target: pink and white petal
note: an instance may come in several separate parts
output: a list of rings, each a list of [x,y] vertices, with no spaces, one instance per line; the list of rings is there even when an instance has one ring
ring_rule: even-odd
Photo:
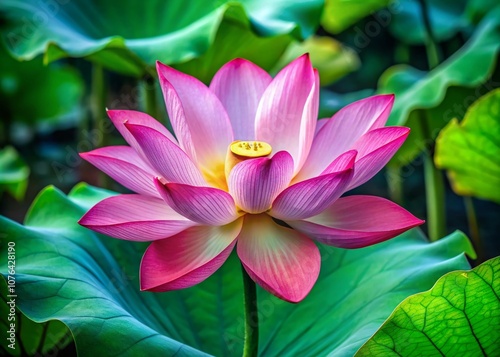
[[[370,131],[364,135],[352,147],[358,151],[358,156],[355,165],[355,170],[353,178],[349,185],[348,190],[356,187],[366,182],[370,179],[384,167],[404,142],[409,135],[410,129],[405,127],[385,127]]]
[[[206,183],[200,171],[181,148],[176,145],[164,135],[156,130],[146,126],[130,124],[124,124],[137,141],[152,167],[168,181],[200,186],[206,185]]]
[[[154,177],[158,176],[154,169],[142,160],[133,148],[126,146],[116,146],[112,147],[105,147],[84,153],[80,153],[81,157],[108,175],[113,179],[132,191],[142,194],[156,197],[160,197],[153,183]]]
[[[268,142],[273,148],[273,152],[286,151],[290,153],[294,161],[296,173],[303,164],[308,154],[314,135],[317,119],[319,91],[319,78],[316,71],[312,68],[308,55],[303,55],[288,65],[280,71],[265,91],[259,104],[256,116],[256,140]]]
[[[317,119],[319,108],[319,96],[320,82],[318,70],[314,69],[315,82],[306,101],[302,115],[302,135],[299,143],[300,145],[301,160],[295,167],[294,174],[298,173],[303,166],[309,154],[316,133]]]
[[[266,214],[258,215],[245,215],[243,227],[238,237],[237,250],[238,255],[245,269],[252,279],[269,292],[284,300],[295,303],[303,300],[313,287],[319,275],[321,258],[317,247],[312,240],[299,232],[278,225]]]
[[[340,171],[320,176],[294,184],[280,193],[274,201],[269,214],[274,217],[283,220],[293,220],[304,219],[319,214],[337,200],[345,190],[349,183],[353,175],[354,156],[351,156],[351,160],[346,162],[346,166]]]
[[[388,200],[380,197],[356,195],[341,198],[325,211],[318,215],[305,220],[287,221],[290,226],[316,240],[323,243],[343,248],[359,248],[375,244],[396,236],[412,228],[424,223],[424,221],[417,218],[403,208]]]
[[[317,122],[315,130],[315,136],[316,136],[318,132],[322,129],[325,124],[327,124],[330,119],[331,118],[321,118],[323,119],[319,119]]]
[[[319,131],[315,137],[310,150],[307,160],[298,175],[297,179],[302,180],[316,176],[322,172],[331,162],[331,161],[342,153],[353,148],[354,143],[364,134],[369,131],[378,128],[383,127],[391,111],[394,99],[394,95],[378,95],[357,101],[343,108],[332,117]]]
[[[354,163],[358,153],[356,150],[350,150],[338,156],[334,161],[333,159],[332,163],[320,174],[324,175],[344,170],[345,168],[350,166]],[[353,176],[355,176],[356,172],[354,172]]]
[[[157,69],[170,120],[180,145],[191,158],[195,162],[204,169],[209,170],[216,163],[225,162],[227,149],[233,140],[233,133],[230,120],[224,107],[216,95],[197,79],[174,69],[157,61]]]
[[[166,127],[152,117],[145,113],[131,110],[108,110],[107,113],[114,125],[130,146],[140,153],[142,151],[134,136],[125,128],[125,123],[141,125],[149,127],[161,133],[174,143],[177,144],[176,140]]]
[[[107,198],[101,201],[94,206],[79,220],[79,224],[100,233],[121,239],[135,241],[149,241],[167,238],[197,224],[180,215],[172,209],[162,199],[135,194],[125,194]]]
[[[180,214],[189,219],[201,224],[221,226],[230,223],[239,217],[234,200],[228,192],[219,189],[210,187],[202,187],[171,183],[163,183],[159,180],[155,178],[155,184],[159,193],[166,203]]]
[[[140,282],[141,290],[159,292],[187,288],[200,283],[211,275],[226,261],[236,242],[236,238],[242,227],[242,218],[227,225],[219,227],[209,226],[201,226],[188,229],[170,238],[153,242],[147,249],[141,262],[140,275]]]
[[[235,200],[237,206],[246,212],[255,214],[263,212],[269,209],[276,196],[288,186],[293,174],[294,166],[292,157],[285,150],[277,153],[271,158],[261,158],[243,161],[236,165],[232,170],[229,177],[229,192]]]
[[[234,133],[235,140],[255,140],[255,118],[258,105],[264,91],[272,80],[272,77],[265,71],[251,62],[243,59],[237,58],[224,65],[215,75],[210,85],[210,90],[217,95],[227,112],[231,121]]]

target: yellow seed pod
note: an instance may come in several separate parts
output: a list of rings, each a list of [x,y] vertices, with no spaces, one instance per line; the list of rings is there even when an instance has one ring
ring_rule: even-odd
[[[272,151],[272,147],[268,143],[260,141],[235,141],[230,145],[230,149],[232,153],[238,156],[245,158],[255,158],[268,156]]]

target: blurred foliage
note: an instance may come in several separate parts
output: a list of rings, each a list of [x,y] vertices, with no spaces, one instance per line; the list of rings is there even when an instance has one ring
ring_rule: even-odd
[[[277,63],[274,69],[274,73],[289,63],[303,54],[309,53],[312,64],[318,70],[320,78],[320,84],[323,86],[330,84],[359,68],[360,62],[356,52],[330,37],[325,37],[313,36],[301,42],[294,42],[289,45],[285,53]]]
[[[326,0],[324,9],[321,21],[321,25],[328,31],[333,34],[341,32],[361,19],[390,4],[392,0]]]
[[[177,69],[194,76],[208,84],[217,70],[229,61],[237,57],[245,58],[268,70],[270,70],[281,56],[287,47],[294,40],[291,35],[286,34],[269,37],[262,37],[252,32],[248,26],[243,26],[237,21],[230,21],[228,20],[221,23],[218,31],[213,43],[206,52],[197,57],[186,62],[172,65]]]
[[[483,20],[469,41],[453,55],[430,72],[422,71],[406,65],[398,65],[388,68],[381,77],[379,83],[379,93],[396,93],[396,99],[393,110],[388,121],[388,125],[404,125],[410,127],[412,131],[405,143],[391,161],[389,165],[402,166],[408,164],[435,139],[439,130],[443,127],[460,111],[464,111],[470,103],[470,96],[478,98],[480,93],[490,90],[495,86],[495,82],[488,82],[496,67],[500,45],[500,7],[486,16]]]
[[[500,329],[498,329],[500,316],[500,256],[488,261],[469,271],[457,271],[447,274],[438,280],[431,290],[408,297],[399,305],[380,329],[362,347],[356,354],[355,357],[368,356],[374,357],[395,355],[408,357],[427,356],[497,356],[500,343]]]
[[[43,66],[41,58],[26,62],[15,61],[0,44],[0,94],[0,117],[4,126],[4,131],[8,131],[8,125],[17,122],[21,122],[33,128],[44,129],[53,129],[57,125],[68,126],[75,125],[82,116],[82,109],[81,105],[84,89],[83,80],[78,72],[72,67],[59,65]]]
[[[187,67],[189,72],[204,78],[226,61],[242,54],[248,54],[259,64],[265,67],[273,64],[280,55],[288,36],[300,39],[308,37],[316,30],[322,8],[322,0],[302,2],[254,0],[248,0],[241,3],[221,0],[200,1],[164,1],[160,0],[128,2],[126,7],[121,1],[76,0],[60,3],[31,0],[4,0],[0,6],[7,23],[3,34],[4,40],[12,54],[20,59],[31,59],[40,54],[44,54],[46,63],[65,57],[84,57],[114,71],[133,76],[141,76],[147,73],[154,74],[154,65],[157,60],[169,64],[179,64],[198,58],[215,46],[203,60],[204,66],[211,66],[210,71],[203,67],[200,73],[195,63]],[[272,38],[262,42],[260,36]],[[274,60],[266,60],[274,52]]]
[[[365,98],[374,94],[374,91],[369,89],[362,90],[355,92],[351,92],[343,94],[333,92],[326,89],[322,89],[320,93],[320,99],[319,118],[329,118],[340,109],[353,102]]]
[[[0,199],[4,191],[5,191],[11,194],[15,199],[19,200],[23,199],[27,188],[30,169],[22,159],[14,148],[10,146],[8,146],[0,150]]]
[[[191,356],[204,355],[202,351],[218,356],[240,355],[243,341],[243,311],[241,265],[234,255],[210,278],[195,287],[161,294],[139,291],[138,275],[140,259],[146,245],[101,236],[78,225],[77,221],[92,205],[113,193],[81,184],[67,196],[51,186],[45,189],[32,204],[23,226],[0,216],[0,232],[16,243],[17,265],[16,285],[17,305],[33,321],[61,320],[73,331],[79,355],[102,355],[102,351],[113,351],[114,355],[135,356],[145,351],[149,354]],[[469,267],[463,252],[474,255],[469,241],[462,233],[456,232],[431,245],[417,228],[386,242],[366,248],[349,250],[322,246],[322,266],[320,278],[309,295],[299,304],[289,304],[260,289],[258,293],[259,305],[264,316],[261,320],[261,354],[268,356],[299,355],[351,355],[380,325],[398,303],[409,295],[431,287],[437,278],[446,272]],[[6,252],[0,254],[1,271],[6,272]],[[293,317],[293,323],[282,323]]]
[[[437,166],[447,171],[453,189],[458,195],[473,196],[494,201],[500,204],[500,88],[490,92],[479,99],[470,107],[461,123],[454,119],[441,131],[436,142],[436,152],[435,161]]]
[[[428,36],[424,23],[422,3],[425,2],[429,16],[429,20],[432,31],[432,37],[439,42],[451,39],[454,35],[470,26],[465,13],[466,6],[469,1],[465,0],[396,0],[393,6],[393,17],[389,27],[390,32],[400,41],[413,45],[425,44]]]
[[[500,6],[497,0],[337,0],[292,2],[284,0],[208,1],[119,1],[77,0],[68,1],[6,0],[0,1],[0,37],[15,60],[1,47],[0,52],[0,134],[21,151],[32,168],[53,177],[29,181],[37,190],[43,182],[63,182],[57,164],[64,161],[64,186],[96,175],[88,166],[81,166],[77,151],[90,150],[102,133],[89,122],[76,123],[82,116],[83,78],[92,83],[90,67],[82,58],[116,73],[100,72],[101,86],[90,95],[100,92],[99,104],[107,94],[112,108],[143,109],[161,118],[160,92],[136,84],[152,85],[156,59],[207,82],[223,64],[235,57],[247,58],[273,74],[301,53],[309,52],[313,65],[319,69],[322,87],[319,118],[330,117],[345,105],[378,92],[396,94],[396,101],[388,125],[408,125],[412,130],[409,138],[390,163],[392,173],[413,162],[424,149],[432,154],[437,136],[435,163],[447,170],[454,192],[500,202],[498,194],[500,165],[499,91],[485,95],[470,108],[461,124],[457,123],[474,101],[499,86]],[[238,261],[233,256],[217,274],[195,288],[161,295],[138,292],[138,266],[144,245],[101,237],[74,224],[90,205],[112,193],[82,185],[75,188],[68,197],[50,187],[37,198],[23,226],[1,217],[0,231],[19,242],[22,277],[19,281],[22,296],[18,316],[22,325],[20,336],[28,354],[53,352],[68,344],[66,322],[73,330],[81,354],[122,351],[126,354],[176,352],[180,355],[194,355],[201,350],[218,355],[240,354],[243,335],[241,284]],[[463,234],[455,233],[431,245],[417,229],[394,240],[369,248],[352,251],[321,247],[324,261],[321,277],[310,296],[300,305],[289,305],[259,290],[260,305],[273,308],[262,324],[261,351],[262,355],[305,354],[352,355],[404,298],[430,287],[442,273],[468,267],[462,251],[474,254]],[[444,296],[439,284],[449,284],[454,296],[469,297],[462,275],[450,274],[443,277],[432,291],[407,298],[359,353],[381,353],[391,336],[397,349],[410,332],[397,329],[393,322],[408,325],[435,312],[415,305],[424,299],[431,305]],[[0,189],[21,200],[25,194],[30,170],[13,147],[0,149]],[[411,171],[410,205],[423,207],[421,178],[411,166]],[[27,130],[52,133],[36,143],[18,141],[20,122]],[[487,236],[496,240],[495,222],[489,222]],[[438,66],[425,53],[434,44]],[[486,266],[469,274],[470,282],[491,265]],[[47,155],[47,170],[38,161],[40,154]],[[419,335],[419,343],[437,342],[434,335],[427,340]],[[458,210],[455,203],[448,210]]]
[[[488,13],[494,9],[499,5],[497,0],[474,0],[472,1],[467,1],[466,7],[465,14],[468,20],[472,24],[476,24]]]

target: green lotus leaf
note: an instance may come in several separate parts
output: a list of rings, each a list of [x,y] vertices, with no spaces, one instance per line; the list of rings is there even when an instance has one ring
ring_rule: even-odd
[[[12,0],[4,0],[0,7],[7,24],[3,32],[3,38],[12,54],[21,59],[30,59],[43,53],[47,62],[68,56],[75,57],[85,57],[115,71],[134,76],[140,76],[151,71],[156,60],[171,64],[182,63],[199,57],[211,47],[219,34],[222,23],[228,22],[247,31],[254,31],[258,37],[278,37],[278,42],[284,41],[279,36],[288,35],[301,39],[310,36],[318,25],[322,7],[322,0],[302,2],[251,0],[240,2],[220,0],[198,1],[167,1],[155,0],[144,2],[136,1],[123,6],[123,2],[115,1],[80,0],[52,2]],[[225,52],[224,56],[230,58],[238,55],[238,50],[224,45],[217,50]]]
[[[470,99],[478,98],[494,86],[488,80],[494,72],[500,47],[500,8],[495,9],[482,22],[468,42],[457,52],[430,72],[421,71],[406,65],[398,65],[391,67],[384,72],[379,81],[379,93],[395,93],[396,97],[395,104],[388,121],[387,125],[405,125],[410,127],[412,131],[402,148],[394,157],[390,164],[401,166],[411,162],[426,146],[429,141],[437,136],[438,131],[443,127],[455,116],[462,114],[470,103]],[[422,124],[427,124],[427,128],[421,129]]]
[[[374,336],[365,343],[355,356],[409,356],[497,356],[500,343],[500,257],[489,260],[469,271],[457,271],[446,274],[438,280],[431,290],[408,297],[400,304]]]
[[[26,351],[24,355],[49,355],[53,350],[63,348],[72,341],[68,328],[62,323],[56,320],[42,324],[36,323],[17,311],[11,309],[12,302],[7,289],[7,285],[3,278],[0,282],[0,297],[3,303],[0,306],[0,327],[6,336],[0,343],[0,350],[2,355],[17,356],[23,356],[22,351]],[[11,339],[11,331],[13,331],[13,336]],[[10,325],[14,323],[14,328]]]
[[[465,29],[469,26],[469,22],[466,13],[467,0],[456,0],[454,1],[440,0],[425,1],[427,5],[430,24],[433,34],[434,39],[438,41],[444,41],[449,39],[455,35],[460,31]],[[399,0],[394,6],[395,11],[392,12],[392,20],[389,25],[390,32],[399,40],[408,44],[415,45],[420,45],[425,43],[427,38],[427,34],[424,23],[422,9],[422,1],[418,0]]]
[[[392,0],[326,0],[324,9],[321,21],[321,25],[328,31],[335,34],[341,32],[361,19],[390,4]]]
[[[468,1],[466,9],[466,16],[469,22],[473,24],[479,23],[482,18],[498,5],[498,1],[494,0],[476,0],[474,1]]]
[[[35,201],[22,225],[0,216],[0,240],[16,242],[16,306],[29,318],[37,322],[60,320],[71,329],[80,355],[152,355],[157,354],[237,356],[241,354],[244,331],[241,265],[233,255],[218,272],[201,284],[185,290],[163,293],[140,292],[138,282],[139,262],[146,245],[99,236],[75,223],[90,206],[113,193],[79,184],[67,197],[52,186],[43,191]],[[442,275],[450,271],[469,267],[463,252],[474,253],[465,235],[457,232],[432,244],[428,243],[419,230],[412,230],[390,241],[363,249],[347,250],[322,246],[322,268],[319,280],[307,298],[299,304],[290,304],[274,297],[262,289],[258,289],[260,328],[260,354],[266,356],[305,355],[325,356],[329,354],[351,356],[376,330],[402,300],[412,294],[428,289]],[[8,279],[6,244],[1,244],[0,268],[4,278]]]
[[[44,67],[41,57],[28,62],[19,62],[12,58],[0,45],[0,93],[0,114],[3,122],[22,122],[43,129],[52,125],[78,121],[81,115],[81,102],[84,92],[84,83],[79,73],[73,68],[56,64]]]
[[[292,43],[278,62],[275,67],[274,72],[276,72],[295,59],[305,53],[309,53],[311,61],[313,66],[318,69],[320,76],[320,84],[323,86],[333,83],[344,76],[358,69],[360,65],[359,59],[355,51],[343,45],[331,37],[312,36],[304,41]]]
[[[21,200],[24,196],[27,187],[29,174],[30,172],[29,168],[19,155],[17,151],[11,146],[8,146],[0,150],[0,197],[3,191],[9,192],[12,196],[18,200]]]
[[[440,168],[446,169],[453,189],[458,195],[473,196],[494,201],[500,203],[500,143],[500,89],[496,89],[480,98],[470,107],[461,123],[454,119],[441,131],[436,142],[435,164]]]

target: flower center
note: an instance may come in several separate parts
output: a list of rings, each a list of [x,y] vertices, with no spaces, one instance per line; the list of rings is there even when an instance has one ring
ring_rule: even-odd
[[[250,158],[255,158],[267,156],[272,153],[272,147],[268,143],[260,141],[235,141],[230,145],[230,149],[232,153],[241,157]]]

